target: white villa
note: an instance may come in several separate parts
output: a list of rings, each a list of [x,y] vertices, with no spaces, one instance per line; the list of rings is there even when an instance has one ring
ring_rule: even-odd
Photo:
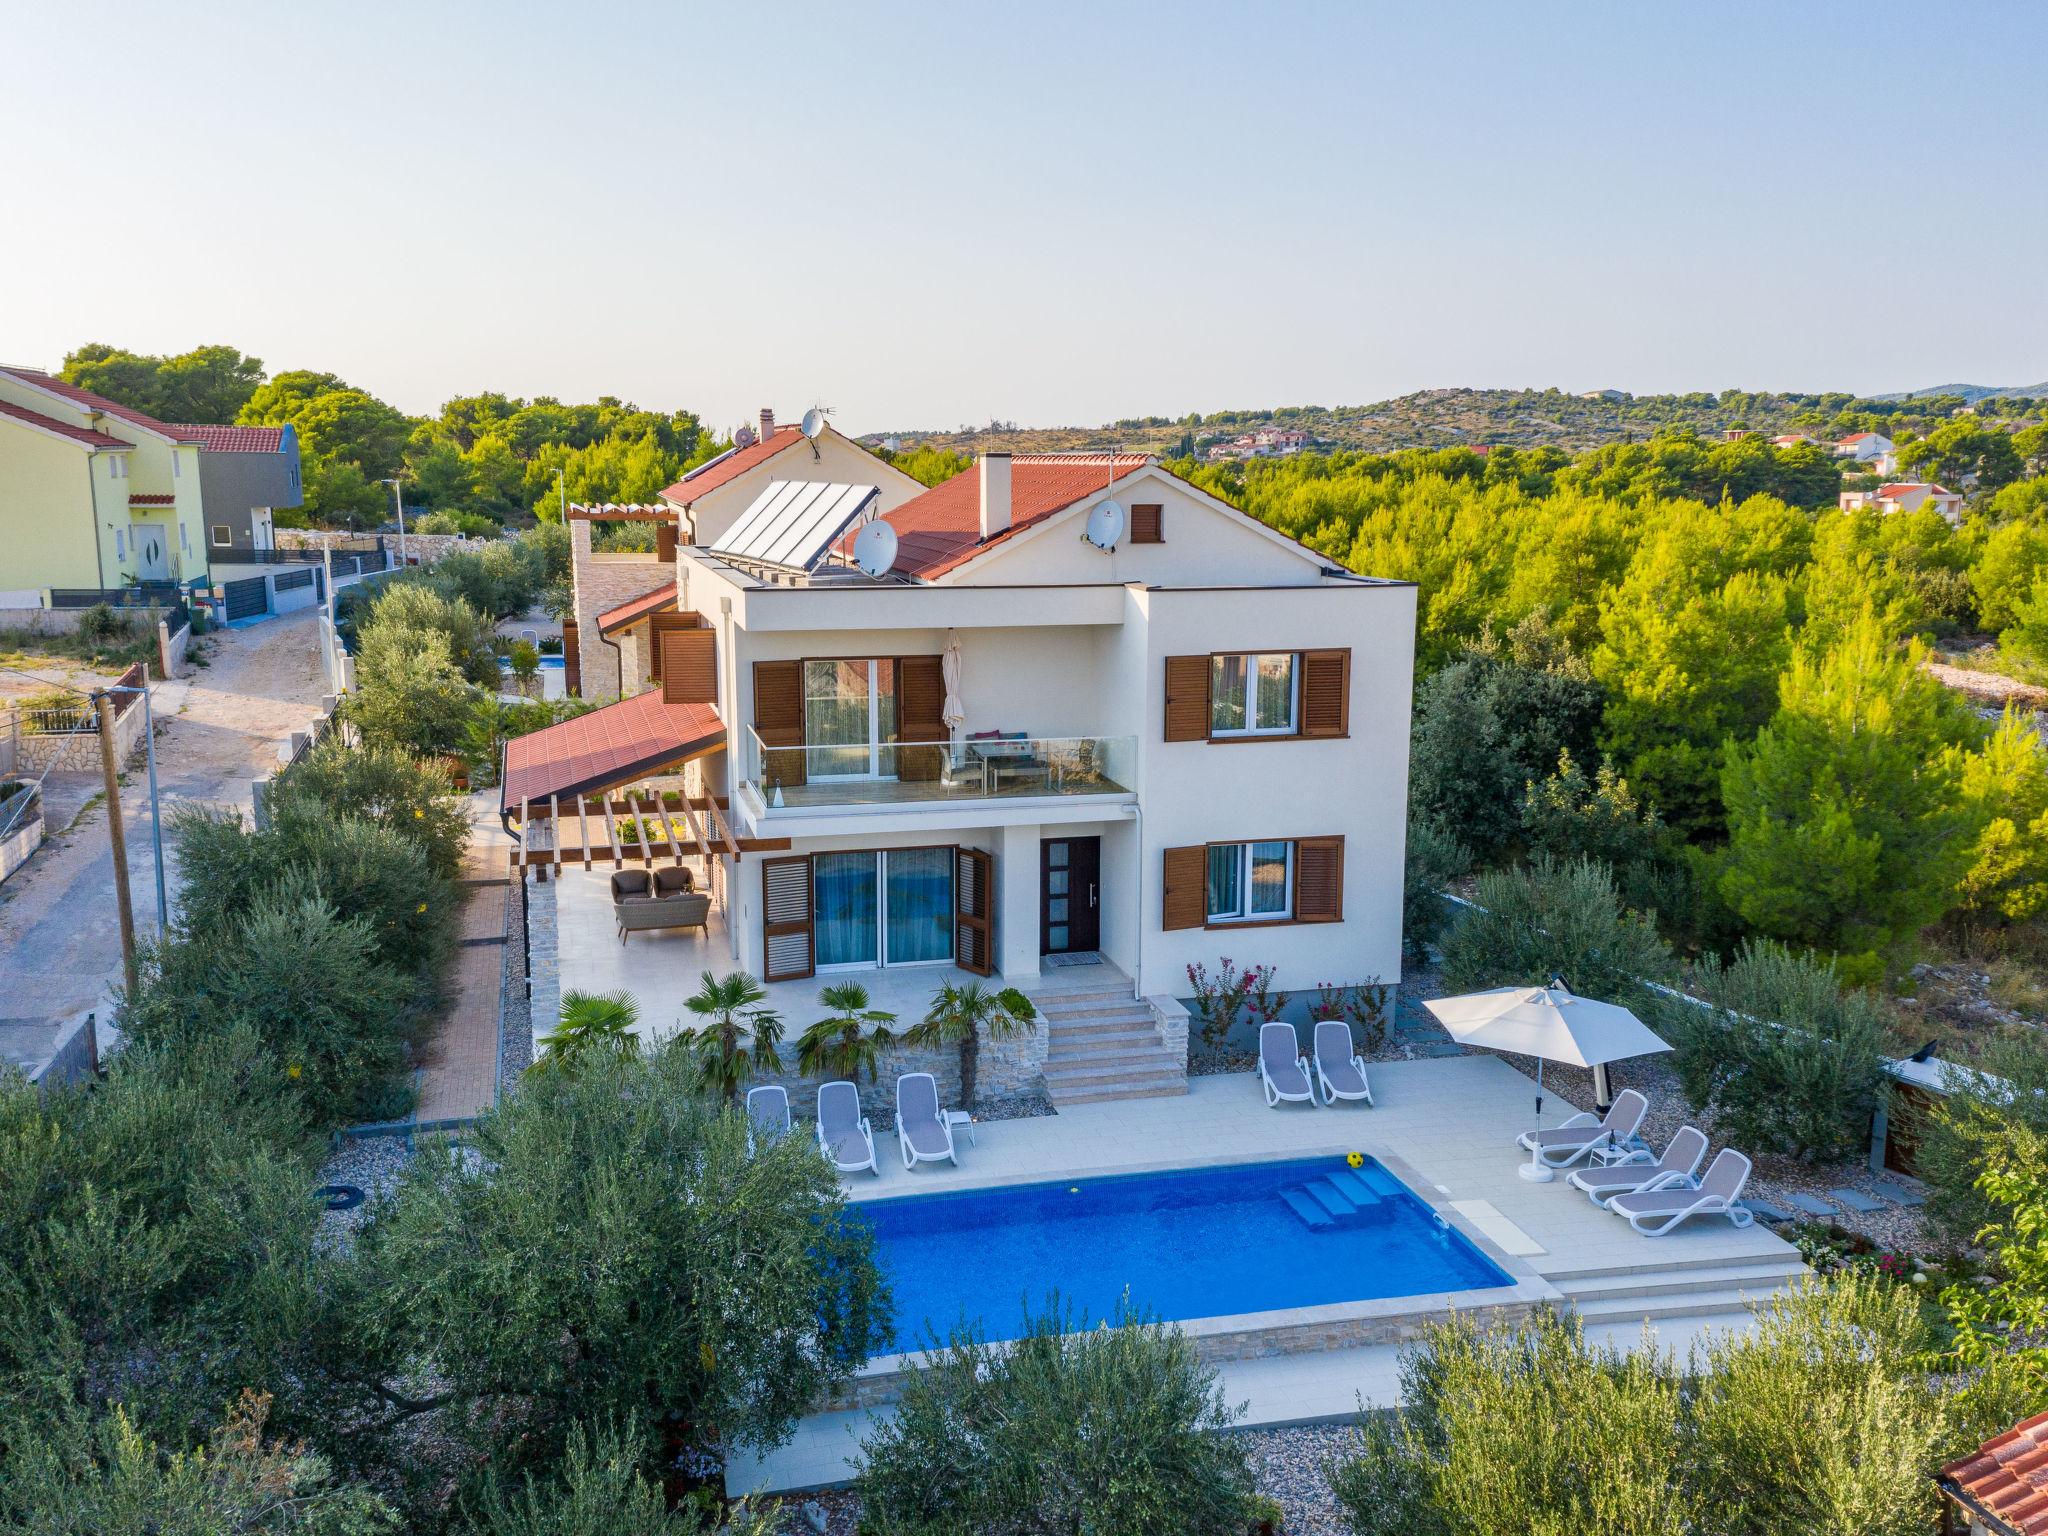
[[[582,652],[617,651],[622,701],[510,743],[501,799],[535,892],[535,966],[536,1029],[552,1024],[548,986],[634,990],[656,1032],[672,1027],[702,971],[743,969],[765,980],[791,1034],[823,1014],[815,995],[824,980],[854,979],[909,1017],[946,978],[985,977],[1031,994],[1050,1021],[1028,1060],[996,1065],[995,1082],[1021,1088],[1036,1071],[1071,1097],[1179,1090],[1184,1081],[1188,966],[1269,964],[1283,989],[1398,979],[1415,595],[1410,584],[1359,577],[1138,455],[988,455],[955,480],[908,497],[879,460],[820,451],[800,435],[743,468],[754,495],[714,527],[676,503],[658,555],[631,557],[648,590],[589,618]],[[691,869],[712,906],[703,926],[617,935],[608,871],[650,859]],[[1096,1025],[1123,1024],[1123,1058],[1061,1081],[1063,997]],[[604,509],[575,509],[578,592],[606,569],[587,541]],[[646,815],[666,788],[672,821],[650,817],[652,848],[623,840],[621,817]]]

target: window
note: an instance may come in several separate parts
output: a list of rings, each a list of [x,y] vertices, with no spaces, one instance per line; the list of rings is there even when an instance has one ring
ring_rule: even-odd
[[[890,661],[870,659],[804,661],[803,740],[808,749],[807,772],[809,779],[894,777],[893,753],[883,750],[897,735],[897,707],[894,666]]]
[[[812,856],[813,916],[817,968],[895,966],[953,961],[953,848],[941,846],[874,852],[819,853]]]
[[[1135,504],[1131,509],[1129,540],[1132,544],[1146,543],[1153,544],[1163,543],[1163,507],[1159,504]]]
[[[1211,658],[1210,697],[1210,735],[1221,736],[1294,734],[1295,730],[1297,657],[1294,653],[1221,654]]]
[[[182,453],[174,452],[172,461],[174,478],[182,478]]]
[[[1286,840],[1210,845],[1207,850],[1207,882],[1206,919],[1211,922],[1286,919],[1292,915],[1291,884],[1294,845]]]
[[[180,551],[188,555],[191,551],[188,528],[182,521],[178,524],[179,532]]]
[[[214,547],[226,548],[232,546],[232,531],[228,525],[213,525],[211,532],[211,541]]]
[[[117,560],[125,560],[127,556],[126,540],[123,530],[116,528],[116,550]]]

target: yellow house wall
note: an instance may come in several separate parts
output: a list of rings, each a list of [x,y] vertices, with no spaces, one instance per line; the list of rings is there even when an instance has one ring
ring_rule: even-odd
[[[0,590],[38,590],[51,587],[93,587],[101,585],[93,541],[95,512],[91,471],[105,473],[102,457],[75,443],[62,440],[0,418]]]

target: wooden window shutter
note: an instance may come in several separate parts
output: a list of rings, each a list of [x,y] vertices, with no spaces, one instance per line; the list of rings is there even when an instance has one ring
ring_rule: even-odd
[[[1207,917],[1207,848],[1205,844],[1164,849],[1161,929],[1170,930],[1204,927]]]
[[[565,617],[562,624],[565,691],[572,696],[581,697],[580,659],[580,643],[578,627],[573,617]]]
[[[955,961],[961,968],[980,975],[993,973],[993,860],[987,852],[956,847],[954,877],[955,919]]]
[[[1338,922],[1343,917],[1343,836],[1299,839],[1296,844],[1294,911],[1298,922]]]
[[[663,678],[664,642],[667,635],[676,631],[705,627],[707,623],[702,616],[694,612],[658,613],[649,618],[647,657],[648,679],[659,683]]]
[[[1310,737],[1340,737],[1348,734],[1348,702],[1350,671],[1350,649],[1306,651],[1302,654],[1300,734]]]
[[[1133,544],[1157,544],[1163,542],[1163,506],[1159,504],[1134,504],[1131,509],[1129,542]]]
[[[662,521],[655,524],[656,546],[655,553],[658,560],[667,563],[672,563],[676,560],[677,540],[677,527],[674,521]]]
[[[803,663],[799,660],[754,662],[753,726],[764,748],[800,749],[804,746],[803,695]],[[766,751],[763,767],[764,789],[777,785],[800,786],[806,782],[807,755],[801,750]]]
[[[768,981],[804,978],[815,974],[811,860],[807,855],[764,859],[762,863],[764,943],[763,950],[763,978]]]
[[[896,658],[897,685],[898,742],[914,744],[896,748],[896,775],[902,781],[931,781],[939,778],[945,753],[941,747],[917,744],[944,743],[949,735],[943,720],[944,694],[942,658],[936,655]]]
[[[665,702],[715,704],[717,699],[716,634],[709,628],[670,629],[658,636],[661,650],[662,691]]]
[[[1170,656],[1165,659],[1165,741],[1208,740],[1211,727],[1210,681],[1211,659],[1206,655],[1193,656]]]

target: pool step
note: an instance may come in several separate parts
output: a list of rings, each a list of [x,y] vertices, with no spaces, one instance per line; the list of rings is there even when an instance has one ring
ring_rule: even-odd
[[[1359,1175],[1349,1170],[1340,1170],[1327,1176],[1282,1189],[1279,1193],[1282,1201],[1313,1230],[1370,1224],[1390,1214],[1387,1204]]]

